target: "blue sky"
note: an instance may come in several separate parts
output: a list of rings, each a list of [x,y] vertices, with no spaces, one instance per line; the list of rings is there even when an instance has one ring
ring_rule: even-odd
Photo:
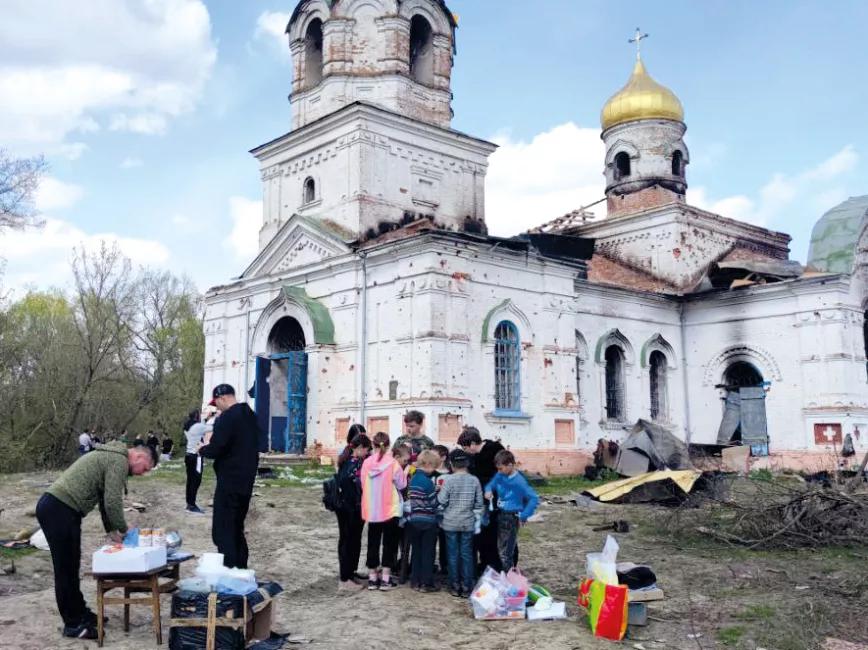
[[[868,193],[868,131],[865,120],[868,91],[864,28],[868,20],[868,2],[599,2],[567,0],[452,0],[449,7],[459,16],[458,49],[453,76],[455,128],[502,144],[492,160],[487,189],[489,227],[497,234],[514,234],[602,196],[602,155],[598,123],[601,105],[627,81],[634,55],[627,41],[638,24],[651,35],[642,49],[651,75],[675,91],[685,107],[692,162],[688,169],[690,202],[793,235],[793,257],[804,261],[812,225],[823,211],[848,196]],[[255,252],[260,187],[257,163],[246,151],[288,130],[291,63],[282,29],[295,1],[106,0],[72,3],[55,0],[11,0],[5,4],[0,40],[8,46],[0,65],[0,144],[17,154],[46,153],[52,168],[38,199],[47,223],[42,231],[0,235],[0,255],[8,260],[3,285],[14,290],[65,284],[71,246],[110,238],[138,263],[165,267],[190,276],[201,289],[239,274]]]

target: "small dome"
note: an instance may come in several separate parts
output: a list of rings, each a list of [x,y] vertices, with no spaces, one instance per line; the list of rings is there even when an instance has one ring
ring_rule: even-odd
[[[852,197],[829,210],[816,222],[812,232],[808,256],[808,266],[818,271],[833,273],[851,273],[856,256],[859,241],[868,222],[868,195]]]
[[[604,130],[621,123],[643,119],[666,119],[683,122],[684,112],[680,101],[672,91],[656,82],[647,72],[641,59],[637,59],[633,71],[626,85],[606,102],[601,113],[601,125]]]

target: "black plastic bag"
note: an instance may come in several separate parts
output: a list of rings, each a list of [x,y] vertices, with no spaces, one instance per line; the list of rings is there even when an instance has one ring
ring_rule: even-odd
[[[171,618],[199,618],[206,619],[208,615],[208,599],[210,594],[180,590],[172,595]],[[206,647],[207,629],[203,627],[171,627],[169,638],[169,650],[200,650]],[[215,650],[245,650],[245,638],[244,629],[235,629],[218,626],[215,630]],[[224,617],[231,611],[236,618],[242,619],[244,610],[243,597],[229,594],[217,594],[216,613],[218,618]]]

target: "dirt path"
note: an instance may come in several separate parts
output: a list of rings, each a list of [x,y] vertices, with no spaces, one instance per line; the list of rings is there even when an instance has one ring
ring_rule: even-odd
[[[848,640],[868,640],[865,623],[857,623],[868,605],[863,591],[845,592],[855,584],[854,572],[866,573],[849,554],[754,555],[717,548],[688,549],[661,535],[670,511],[651,507],[613,506],[587,511],[568,505],[546,505],[541,509],[546,519],[521,530],[521,567],[534,583],[542,584],[567,603],[570,619],[556,622],[479,622],[472,619],[469,604],[445,593],[420,594],[403,587],[389,593],[362,591],[348,595],[337,593],[336,526],[333,515],[321,509],[318,485],[259,487],[247,522],[252,567],[286,588],[279,599],[276,629],[310,638],[310,647],[334,650],[356,648],[477,648],[487,650],[611,648],[613,644],[591,637],[583,613],[575,605],[576,586],[584,568],[584,553],[601,548],[606,534],[591,531],[592,525],[625,518],[634,526],[629,534],[617,535],[623,549],[619,559],[650,563],[668,597],[648,610],[654,618],[647,627],[631,629],[628,647],[691,649],[724,648],[798,650],[819,647],[819,639],[832,630]],[[85,647],[87,642],[61,640],[48,553],[39,552],[16,560],[17,574],[0,577],[0,647],[24,650]],[[210,517],[193,517],[183,511],[183,488],[177,471],[131,481],[129,499],[149,504],[147,513],[128,517],[132,523],[180,529],[185,539],[184,548],[196,553],[210,550]],[[0,502],[5,510],[0,521],[0,531],[7,532],[34,523],[30,512],[51,477],[46,474],[0,478]],[[122,633],[119,611],[111,611],[106,647],[132,649],[153,645],[147,608],[133,608],[131,633]],[[83,569],[89,565],[89,554],[103,540],[98,515],[85,519]],[[94,603],[92,580],[82,580],[87,600]],[[164,623],[170,599],[163,599]],[[205,482],[203,495],[214,487]],[[843,583],[845,591],[834,596]]]

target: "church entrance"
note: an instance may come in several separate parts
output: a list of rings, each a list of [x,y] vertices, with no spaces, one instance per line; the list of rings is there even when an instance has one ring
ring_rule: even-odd
[[[725,445],[735,443],[750,445],[752,456],[767,456],[769,451],[765,399],[766,394],[764,377],[755,366],[745,361],[738,361],[729,366],[724,374],[724,382],[720,387],[726,389],[725,407],[718,433],[718,444]]]
[[[261,430],[260,450],[297,454],[302,454],[306,447],[307,356],[305,352],[305,337],[301,326],[295,318],[283,317],[272,328],[268,337],[268,354],[256,357],[256,385],[255,398],[257,419]]]

